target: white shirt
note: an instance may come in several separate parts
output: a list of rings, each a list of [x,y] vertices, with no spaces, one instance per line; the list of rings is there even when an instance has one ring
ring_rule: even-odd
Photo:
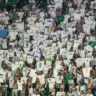
[[[38,75],[38,79],[39,78],[41,84],[45,84],[45,75]]]
[[[13,88],[14,80],[9,79],[9,88]]]
[[[90,67],[90,62],[92,61],[88,58],[85,58],[84,61],[86,67]]]
[[[51,16],[51,17],[55,18],[56,16],[56,14],[54,10],[50,11],[49,12]]]
[[[19,17],[22,19],[24,12],[18,12]]]
[[[10,39],[10,41],[16,40],[16,35],[19,33],[15,32],[11,32],[9,33]]]
[[[6,24],[8,24],[9,17],[7,16],[8,17],[4,17],[3,20],[5,23]]]
[[[29,93],[32,94],[33,94],[33,88],[29,88]]]
[[[65,92],[57,92],[56,96],[65,96]]]
[[[40,17],[43,18],[44,18],[45,14],[44,12],[40,12]]]
[[[86,94],[86,96],[95,96],[92,94]]]
[[[82,65],[83,67],[84,61],[81,59],[83,58],[77,58],[76,61],[77,68],[81,67]]]

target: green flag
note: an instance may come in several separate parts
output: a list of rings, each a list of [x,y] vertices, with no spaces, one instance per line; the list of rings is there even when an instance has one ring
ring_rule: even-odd
[[[90,45],[93,49],[96,45],[96,42],[92,41],[89,41],[88,45]]]

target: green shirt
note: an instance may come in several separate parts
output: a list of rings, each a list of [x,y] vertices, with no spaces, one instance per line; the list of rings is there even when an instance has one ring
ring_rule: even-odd
[[[90,8],[91,5],[89,1],[86,5],[86,8]]]
[[[12,3],[12,5],[16,5],[17,1],[18,0],[9,0],[7,1]]]
[[[6,5],[5,4],[4,2],[0,2],[0,8],[2,8]]]
[[[58,24],[59,24],[64,21],[64,16],[57,16]]]
[[[79,86],[87,86],[87,84],[85,83],[83,83]]]
[[[69,74],[65,76],[65,83],[68,84],[69,79],[70,81],[70,76],[72,75]]]

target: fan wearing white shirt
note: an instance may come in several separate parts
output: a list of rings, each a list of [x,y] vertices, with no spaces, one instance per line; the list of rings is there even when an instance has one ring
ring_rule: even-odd
[[[4,20],[5,24],[8,24],[9,18],[7,15],[3,17],[3,22]]]
[[[28,24],[31,24],[29,25],[34,24],[34,21],[32,17],[28,17],[30,18],[27,18]]]
[[[55,3],[57,8],[62,8],[62,4],[63,0],[54,0]]]
[[[3,21],[3,19],[5,16],[5,15],[2,11],[1,9],[0,11],[0,21]]]
[[[32,96],[30,95],[34,94],[32,86],[30,89],[29,87],[29,96]]]
[[[59,92],[61,91],[57,92],[56,96],[65,96],[65,92]]]
[[[50,9],[52,10],[49,10],[49,13],[53,19],[54,18],[56,17],[56,13],[55,13],[54,9]]]
[[[44,18],[45,16],[45,12],[41,11],[40,14],[40,18]]]
[[[21,9],[20,13],[19,11],[18,14],[20,18],[21,20],[24,14],[24,11],[23,13]]]

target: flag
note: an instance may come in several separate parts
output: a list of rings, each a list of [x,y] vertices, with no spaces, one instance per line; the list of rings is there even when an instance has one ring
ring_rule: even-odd
[[[93,49],[96,45],[96,42],[92,41],[89,41],[88,45],[90,45]]]

